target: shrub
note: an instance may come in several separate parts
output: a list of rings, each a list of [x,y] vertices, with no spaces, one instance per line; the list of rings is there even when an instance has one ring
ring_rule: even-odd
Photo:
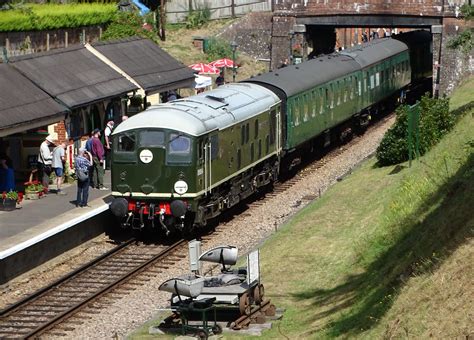
[[[419,147],[420,155],[424,154],[434,145],[454,126],[455,120],[454,115],[449,112],[449,100],[445,98],[441,99],[430,98],[429,93],[421,98],[419,105],[420,109],[419,134]],[[408,160],[408,113],[409,107],[405,105],[397,108],[396,113],[397,117],[394,125],[385,134],[376,152],[378,164],[382,166],[397,164]]]
[[[232,49],[229,42],[223,39],[220,39],[215,37],[211,37],[208,41],[208,46],[206,50],[208,61],[212,61],[218,59],[232,56]]]
[[[120,39],[129,37],[134,36],[138,36],[150,39],[157,42],[157,36],[155,31],[152,27],[151,31],[144,27],[144,22],[142,17],[138,13],[138,11],[131,12],[117,12],[112,21],[108,26],[101,38],[101,40],[109,40]]]
[[[190,29],[191,28],[196,28],[200,27],[209,21],[211,17],[211,12],[209,8],[205,7],[201,9],[191,10],[189,11],[186,20],[186,28]]]

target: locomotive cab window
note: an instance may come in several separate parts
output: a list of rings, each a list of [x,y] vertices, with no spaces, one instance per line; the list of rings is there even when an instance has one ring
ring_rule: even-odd
[[[177,133],[171,133],[169,136],[168,148],[167,157],[167,163],[187,163],[191,162],[191,140],[190,138]]]
[[[140,131],[139,136],[139,140],[140,146],[145,147],[163,147],[165,144],[165,134],[163,131],[143,130],[145,131]]]
[[[125,133],[121,135],[120,135],[116,138],[114,138],[115,146],[115,150],[119,152],[131,152],[135,151],[136,142],[136,138],[134,133]]]

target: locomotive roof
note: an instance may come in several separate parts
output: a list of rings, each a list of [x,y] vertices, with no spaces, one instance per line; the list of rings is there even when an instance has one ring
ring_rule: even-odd
[[[403,42],[388,38],[383,38],[346,50],[340,53],[335,53],[314,58],[300,64],[288,66],[268,73],[247,79],[245,82],[259,83],[263,85],[270,85],[278,88],[285,92],[286,96],[291,96],[345,75],[359,70],[378,61],[382,60],[406,50],[407,46]]]
[[[249,118],[267,109],[271,106],[279,102],[279,98],[272,92],[264,87],[248,83],[234,83],[221,86],[213,90],[204,92],[200,94],[166,103],[152,106],[143,112],[131,117],[117,126],[112,134],[116,134],[126,131],[145,128],[158,128],[176,130],[190,135],[197,136],[204,134],[216,129],[221,129],[238,122]]]

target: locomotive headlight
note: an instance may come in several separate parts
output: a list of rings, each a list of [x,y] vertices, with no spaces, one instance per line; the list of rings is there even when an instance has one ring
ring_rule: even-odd
[[[181,180],[178,180],[174,185],[174,190],[177,194],[181,195],[185,194],[188,190],[188,185],[185,181]]]

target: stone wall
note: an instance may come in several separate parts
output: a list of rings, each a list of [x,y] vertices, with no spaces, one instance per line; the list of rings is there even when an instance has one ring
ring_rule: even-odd
[[[228,26],[219,36],[229,41],[234,41],[239,45],[238,49],[256,59],[270,59],[270,46],[272,34],[272,13],[257,12],[248,14],[240,20]]]
[[[459,19],[449,18],[445,18],[443,27],[440,66],[440,80],[439,95],[449,95],[460,82],[467,77],[474,74],[474,49],[469,52],[465,52],[460,49],[452,49],[448,47],[449,42],[459,33],[466,29],[473,29],[473,23],[469,23]],[[435,47],[439,47],[439,42],[434,44],[433,55],[434,65],[438,60],[439,50]],[[433,38],[435,43],[435,41],[441,38],[439,34],[435,34]]]

